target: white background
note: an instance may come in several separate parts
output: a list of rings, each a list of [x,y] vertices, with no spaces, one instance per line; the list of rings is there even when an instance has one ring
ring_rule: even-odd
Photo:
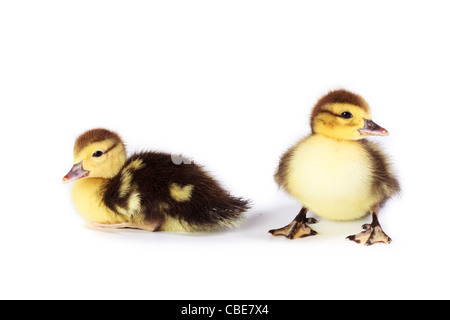
[[[448,141],[450,62],[448,4],[444,1],[244,1],[1,1],[0,6],[0,168],[1,172],[0,235],[0,298],[129,299],[449,299],[449,170]],[[70,186],[62,185],[62,178],[72,166],[72,149],[76,136],[93,127],[106,127],[121,133],[130,153],[144,149],[183,153],[203,165],[235,195],[251,198],[254,205],[241,229],[204,235],[93,230],[75,211],[70,200]],[[343,87],[360,94],[371,104],[373,120],[390,131],[391,136],[377,139],[391,155],[403,189],[402,195],[389,202],[380,212],[380,222],[393,243],[366,247],[345,240],[346,236],[361,231],[360,226],[371,219],[342,223],[322,220],[312,227],[321,235],[294,241],[270,236],[267,230],[288,224],[296,215],[301,204],[279,191],[272,177],[282,152],[309,132],[309,113],[316,100],[329,90]]]

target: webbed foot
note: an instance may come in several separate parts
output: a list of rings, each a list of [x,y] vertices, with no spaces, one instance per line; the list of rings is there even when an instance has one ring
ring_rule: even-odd
[[[388,244],[393,240],[388,236],[387,236],[379,225],[374,227],[369,224],[362,226],[365,230],[357,234],[349,236],[346,239],[368,246],[377,243],[383,243]]]
[[[383,243],[388,244],[393,240],[385,234],[380,225],[377,217],[379,209],[379,205],[375,205],[371,210],[372,218],[373,219],[371,224],[365,224],[361,227],[365,230],[355,235],[348,236],[346,239],[350,240],[363,245],[369,246],[376,243]]]
[[[291,223],[284,227],[282,228],[269,230],[271,231],[268,232],[275,236],[280,236],[278,235],[284,236],[289,239],[295,239],[302,238],[315,235],[317,234],[317,232],[311,228],[305,223],[301,223],[296,221],[292,221]]]
[[[306,224],[308,223],[312,224],[317,223],[317,220],[313,218],[306,218],[306,214],[307,210],[306,208],[302,208],[300,212],[297,216],[291,223],[286,226],[282,228],[269,230],[269,234],[270,233],[275,236],[284,236],[289,239],[295,239],[302,238],[315,235],[318,233]]]

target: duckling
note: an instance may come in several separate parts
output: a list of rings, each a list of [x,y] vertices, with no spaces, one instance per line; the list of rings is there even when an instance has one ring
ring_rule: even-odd
[[[312,111],[310,121],[312,133],[287,150],[281,158],[274,178],[278,185],[290,195],[302,202],[302,208],[294,220],[285,227],[268,231],[275,236],[281,235],[290,239],[301,238],[318,234],[308,224],[317,223],[316,219],[306,217],[308,210],[325,219],[344,221],[360,219],[370,213],[372,220],[371,224],[364,224],[362,232],[346,237],[352,241],[366,245],[377,243],[391,243],[391,238],[385,234],[380,225],[378,215],[381,206],[394,195],[400,192],[400,185],[394,174],[388,159],[377,144],[364,139],[368,136],[388,136],[388,131],[372,121],[369,105],[362,97],[341,88],[330,92],[318,100]]]
[[[134,154],[127,158],[125,144],[119,135],[112,131],[100,128],[90,130],[80,135],[76,140],[74,148],[74,165],[62,180],[66,183],[73,182],[72,200],[78,212],[96,227],[111,228],[130,228],[151,231],[193,232],[202,231],[212,231],[234,226],[243,219],[243,215],[250,207],[250,201],[232,196],[200,166],[186,158],[158,152],[143,152]]]

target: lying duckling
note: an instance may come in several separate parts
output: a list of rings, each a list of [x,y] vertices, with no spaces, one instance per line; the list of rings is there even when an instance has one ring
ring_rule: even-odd
[[[307,211],[311,210],[318,216],[333,220],[353,220],[361,218],[370,212],[373,223],[363,225],[364,232],[346,238],[365,245],[376,243],[390,243],[391,239],[383,232],[378,220],[379,209],[387,200],[400,191],[399,183],[393,173],[387,158],[375,143],[362,139],[370,135],[387,136],[389,132],[372,121],[369,106],[361,97],[345,90],[336,90],[329,93],[319,100],[312,111],[310,123],[313,133],[297,143],[282,156],[274,180],[288,193],[302,202],[303,206],[296,218],[288,226],[268,231],[274,235],[282,235],[290,239],[306,237],[317,234],[308,224],[318,222],[313,218],[306,218]]]
[[[249,201],[233,197],[226,191],[206,172],[199,166],[182,158],[159,152],[144,152],[135,154],[127,159],[125,145],[117,133],[104,129],[92,129],[77,137],[74,148],[74,166],[62,181],[67,183],[74,181],[72,192],[72,199],[77,210],[86,219],[98,227],[117,228],[133,228],[151,231],[210,231],[232,226],[241,220],[245,211],[249,209]]]

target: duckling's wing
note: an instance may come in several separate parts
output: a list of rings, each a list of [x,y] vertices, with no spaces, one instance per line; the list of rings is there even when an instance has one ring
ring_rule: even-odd
[[[111,179],[104,188],[103,199],[105,205],[117,214],[125,217],[128,222],[137,222],[140,224],[147,224],[153,227],[159,225],[164,221],[163,211],[159,209],[154,199],[155,190],[151,189],[149,190],[148,186],[151,182],[151,175],[144,169],[152,163],[146,163],[145,157],[135,155],[128,159],[118,175]]]
[[[221,184],[200,166],[191,162],[192,163],[169,164],[158,174],[164,174],[165,169],[169,172],[165,182],[161,181],[161,185],[168,186],[168,195],[166,196],[168,207],[167,214],[189,225],[189,227],[195,230],[205,231],[231,227],[236,225],[243,219],[243,215],[250,207],[250,201],[242,198],[234,197],[220,185]]]
[[[109,199],[105,201],[120,214],[141,215],[141,219],[152,223],[159,222],[163,225],[170,220],[172,225],[177,225],[177,230],[181,229],[185,231],[218,229],[231,226],[241,220],[244,212],[249,209],[249,201],[231,196],[227,191],[222,188],[218,182],[199,166],[190,161],[173,161],[173,157],[169,154],[154,152],[138,153],[129,158],[119,175],[111,181],[109,191],[105,193]]]
[[[369,154],[372,168],[372,184],[371,186],[373,194],[379,197],[381,205],[394,195],[401,191],[400,184],[396,177],[391,165],[389,157],[382,151],[379,145],[366,139],[358,140],[362,148]]]
[[[181,221],[185,221],[192,229],[204,231],[213,230],[236,226],[243,219],[243,215],[250,207],[250,201],[248,200],[231,196],[229,192],[222,188],[218,182],[197,166],[190,173],[194,178],[192,183],[185,185],[181,182],[177,183],[173,183],[169,186],[171,197],[169,214]],[[189,191],[189,197],[184,198],[180,198],[173,192],[175,188],[183,188]]]
[[[306,138],[301,140],[297,143],[291,147],[281,156],[277,170],[275,174],[274,175],[274,179],[277,184],[282,188],[286,189],[288,181],[290,163],[292,159],[294,152],[298,146],[298,145],[302,143]]]

